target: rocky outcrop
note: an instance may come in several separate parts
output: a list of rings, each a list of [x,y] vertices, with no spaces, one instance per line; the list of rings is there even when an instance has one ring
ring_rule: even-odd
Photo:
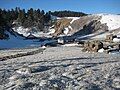
[[[99,41],[88,41],[84,43],[84,47],[83,51],[96,52],[100,49],[103,48],[103,43]]]
[[[63,33],[64,28],[69,26],[71,21],[71,19],[68,19],[64,18],[59,20],[55,23],[55,28],[54,26],[55,30],[55,34],[54,32],[53,36],[57,36]]]
[[[102,32],[106,32],[108,29],[107,25],[105,24],[101,24],[100,20],[101,18],[100,16],[90,15],[88,16],[80,17],[80,19],[74,20],[71,24],[71,19],[63,18],[58,20],[55,25],[55,33],[52,35],[55,36],[55,37],[60,35],[64,33],[63,30],[67,28],[69,30],[69,34],[72,35],[76,36],[77,35],[81,36],[83,35],[87,35],[93,33],[98,33],[98,34]]]

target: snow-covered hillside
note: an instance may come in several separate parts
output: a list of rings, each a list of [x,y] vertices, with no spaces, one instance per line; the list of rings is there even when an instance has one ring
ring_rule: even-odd
[[[4,32],[9,35],[9,39],[7,40],[0,40],[0,48],[20,48],[25,47],[36,46],[40,46],[40,43],[42,42],[36,42],[36,40],[25,40],[25,38],[18,35],[15,36],[8,32],[8,31]]]
[[[93,28],[95,29],[99,29],[98,27],[100,27],[101,30],[106,29],[106,28],[101,28],[101,26],[104,27],[101,25],[98,24],[103,24],[107,26],[109,31],[104,33],[100,33],[99,35],[99,33],[95,34],[93,33],[78,37],[79,38],[105,38],[107,34],[108,35],[112,33],[112,34],[120,36],[120,15],[106,14],[93,14],[95,15],[90,15],[83,17],[66,17],[60,18],[56,17],[56,19],[60,19],[59,20],[64,18],[67,19],[72,19],[70,20],[69,21],[69,26],[68,24],[65,28],[64,26],[64,30],[60,30],[62,31],[62,35],[61,33],[60,36],[69,36],[77,32],[81,33],[81,29],[74,28],[76,27],[80,28],[85,26],[85,24],[87,28],[85,28],[85,30],[90,29],[88,30],[92,30],[90,25],[89,24],[91,21],[96,20],[102,22],[96,24],[96,22],[93,22],[92,25],[97,26],[97,28]],[[18,34],[16,38],[13,34],[12,36],[9,32],[6,32],[9,36],[10,39],[6,40],[0,40],[0,47],[3,48],[9,47],[7,48],[16,47],[20,47],[25,46],[34,45],[37,43],[32,40],[25,40],[20,36]],[[24,28],[21,26],[17,27],[13,27],[13,31],[26,37],[29,37],[27,36],[32,35],[36,37],[52,37],[51,34],[56,33],[55,28],[51,28],[51,30],[49,27],[49,32],[47,33],[40,32],[35,28],[29,29],[31,28]],[[64,25],[62,22],[61,25],[63,24]],[[82,30],[84,30],[83,28]],[[97,17],[99,18],[96,18]],[[75,30],[76,29],[78,30]],[[70,33],[71,32],[73,33]]]
[[[120,28],[120,15],[106,14],[99,14],[97,15],[102,17],[100,21],[103,25],[105,22],[108,27],[108,30],[112,30]]]
[[[79,33],[76,35],[80,35],[80,36],[84,35],[85,38],[85,35],[90,36],[89,34],[92,34],[93,39],[95,37],[101,38],[105,38],[107,34],[108,35],[111,34],[111,33],[115,35],[119,35],[120,33],[120,29],[119,31],[120,25],[120,15],[110,14],[92,14],[94,15],[90,15],[81,17],[64,17],[60,19],[59,17],[58,22],[58,26],[55,27],[57,27],[55,34],[56,36],[57,31],[59,35],[67,35],[65,36],[76,34],[74,33]],[[71,20],[68,22],[71,24],[67,25],[66,24],[67,20]],[[62,29],[63,26],[64,28],[64,30],[60,30]],[[98,34],[94,34],[94,32],[96,33]],[[117,29],[119,30],[116,30]]]

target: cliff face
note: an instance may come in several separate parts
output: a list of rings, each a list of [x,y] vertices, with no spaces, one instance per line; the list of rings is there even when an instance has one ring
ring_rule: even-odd
[[[71,17],[67,18],[69,17],[62,18],[57,20],[54,26],[55,32],[51,35],[56,36],[63,35],[67,36],[65,35],[72,35],[77,36],[77,35],[81,36],[86,35],[93,34],[95,33],[96,35],[100,35],[99,34],[108,32],[110,33],[112,32],[113,34],[113,31],[117,32],[118,30],[118,33],[114,33],[117,34],[119,33],[118,29],[119,27],[120,29],[120,23],[119,18],[120,20],[120,15],[116,15],[104,14],[97,14],[95,15],[91,15],[80,17],[76,19],[75,18],[77,17]]]
[[[62,19],[57,20],[54,26],[55,32],[54,31],[53,36],[57,36],[63,33],[63,30],[71,24],[69,23],[73,20],[71,19],[62,18]]]
[[[53,35],[53,36],[57,36],[62,34],[66,34],[64,32],[67,28],[68,32],[68,34],[73,35],[85,35],[90,34],[96,32],[104,32],[108,30],[108,29],[107,25],[103,24],[100,24],[102,23],[98,20],[102,17],[98,16],[94,16],[90,15],[92,16],[88,16],[80,17],[80,18],[73,21],[72,20],[72,19],[67,18],[63,18],[56,21],[58,22],[56,22],[54,27],[55,31]]]

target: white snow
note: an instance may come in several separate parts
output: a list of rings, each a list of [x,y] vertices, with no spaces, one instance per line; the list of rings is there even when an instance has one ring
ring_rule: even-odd
[[[104,52],[104,49],[102,48],[97,51],[100,53]]]
[[[113,42],[118,43],[120,42],[120,39],[119,38],[115,38],[114,37]]]
[[[61,38],[60,38],[56,41],[59,43],[63,44],[64,42],[65,41]]]
[[[76,43],[72,43],[70,44],[66,44],[61,46],[69,46],[67,47],[72,46],[78,46],[78,44]]]
[[[106,23],[108,27],[109,30],[113,30],[119,28],[120,26],[120,15],[116,15],[108,14],[99,14],[97,15],[102,17],[100,21],[103,25],[104,24]]]
[[[55,29],[49,29],[49,33],[47,34],[51,34],[55,33]]]
[[[31,73],[29,68],[22,68],[16,71],[18,74],[24,75],[27,75]]]
[[[69,29],[67,28],[65,28],[63,32],[66,36],[69,32]]]
[[[72,30],[72,28],[69,24],[68,28]]]
[[[24,38],[20,36],[14,37],[16,36],[12,35],[8,32],[5,33],[9,35],[9,39],[7,40],[0,40],[0,48],[19,48],[23,47],[36,46],[40,46],[41,44],[41,42],[35,42],[38,40],[24,40]]]
[[[23,28],[21,25],[20,27],[14,28],[13,29],[14,31],[26,37],[30,35],[29,31],[31,30],[28,28]]]
[[[79,17],[65,17],[65,18],[69,19],[73,19],[72,20],[70,23],[71,24],[76,20],[81,18]]]
[[[41,48],[46,49],[46,46],[42,46]]]

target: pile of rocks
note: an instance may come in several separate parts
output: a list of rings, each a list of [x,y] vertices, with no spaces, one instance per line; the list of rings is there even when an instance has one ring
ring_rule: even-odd
[[[103,43],[97,40],[93,41],[86,41],[84,44],[84,46],[83,51],[96,52],[98,52],[99,49],[103,48]]]
[[[119,43],[115,44],[110,44],[106,46],[107,45],[105,45],[100,41],[86,41],[85,43],[84,41],[83,50],[81,51],[87,52],[85,51],[92,52],[103,52],[108,53],[115,52],[119,52],[120,50],[120,44]]]

